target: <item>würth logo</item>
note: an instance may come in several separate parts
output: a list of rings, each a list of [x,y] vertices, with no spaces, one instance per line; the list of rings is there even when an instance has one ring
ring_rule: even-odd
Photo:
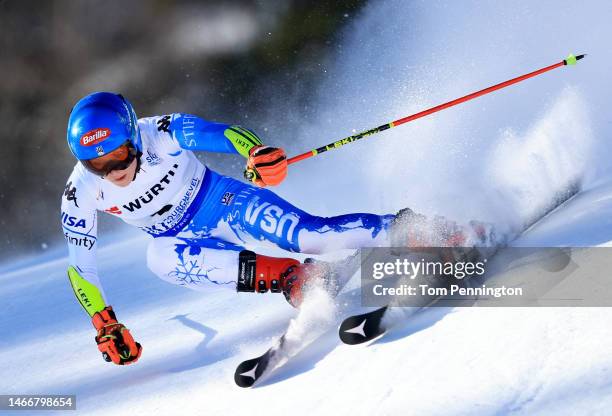
[[[86,133],[82,136],[80,141],[81,145],[86,146],[91,146],[103,141],[110,136],[111,132],[109,128],[99,128],[90,131]]]

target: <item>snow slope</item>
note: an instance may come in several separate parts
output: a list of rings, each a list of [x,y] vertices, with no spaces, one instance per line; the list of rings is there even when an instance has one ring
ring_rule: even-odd
[[[263,352],[296,315],[281,296],[238,294],[228,290],[194,293],[158,280],[144,266],[146,239],[142,237],[101,248],[99,271],[112,304],[144,348],[142,359],[135,366],[119,367],[104,362],[96,348],[90,323],[73,296],[65,275],[66,259],[31,259],[19,265],[7,263],[0,267],[0,393],[53,393],[78,394],[78,414],[167,414],[179,410],[185,414],[486,414],[607,414],[612,405],[611,309],[589,308],[431,308],[371,345],[358,347],[339,346],[334,326],[256,389],[244,390],[233,386],[233,370],[241,360]],[[607,2],[530,1],[502,2],[405,2],[392,0],[371,2],[349,26],[330,65],[323,68],[323,79],[311,113],[303,111],[281,90],[278,109],[271,105],[270,137],[286,137],[287,125],[296,128],[287,148],[292,155],[413,112],[562,59],[569,52],[590,54],[578,64],[366,140],[291,167],[290,178],[277,191],[306,210],[325,215],[354,211],[393,212],[404,206],[461,219],[479,218],[509,224],[530,216],[562,185],[581,177],[585,191],[515,244],[528,245],[610,245],[612,240],[612,180],[609,111],[611,61],[609,49],[611,5]]]
[[[172,286],[153,277],[141,260],[133,261],[122,255],[127,249],[135,251],[134,258],[144,259],[145,239],[136,239],[101,250],[101,271],[116,310],[145,348],[141,359],[135,366],[119,367],[104,362],[95,346],[93,329],[74,298],[64,272],[65,258],[0,275],[0,296],[2,300],[0,351],[0,390],[4,393],[50,393],[77,394],[78,414],[167,414],[178,408],[183,414],[330,414],[525,414],[605,414],[612,404],[612,358],[608,348],[612,341],[611,310],[594,308],[433,308],[421,313],[370,346],[351,347],[338,344],[335,325],[257,388],[246,390],[233,385],[233,371],[239,362],[265,350],[295,314],[279,295],[239,295],[229,290],[199,293]],[[612,210],[612,183],[580,195],[533,230],[517,243],[539,242],[590,245],[603,243],[597,232],[590,242],[578,233],[579,241],[571,240],[571,229],[595,228],[612,236],[612,224],[599,221]]]

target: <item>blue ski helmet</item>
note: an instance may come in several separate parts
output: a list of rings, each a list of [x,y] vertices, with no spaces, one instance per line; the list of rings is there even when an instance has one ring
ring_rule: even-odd
[[[139,132],[136,115],[131,104],[122,95],[106,92],[97,92],[86,96],[77,102],[70,114],[67,131],[67,140],[71,151],[78,160],[90,160],[108,154],[128,141],[140,152],[142,151],[140,132]]]

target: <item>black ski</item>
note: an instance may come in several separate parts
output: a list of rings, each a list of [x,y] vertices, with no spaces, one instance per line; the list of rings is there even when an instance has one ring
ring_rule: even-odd
[[[234,376],[234,380],[237,385],[244,388],[253,386],[253,385],[264,373],[266,369],[274,367],[280,360],[279,354],[281,351],[285,341],[285,335],[282,335],[275,345],[269,349],[262,355],[258,357],[244,361],[237,366]]]
[[[367,342],[383,334],[386,330],[381,323],[388,306],[385,306],[363,314],[351,316],[342,322],[339,329],[339,335],[342,342],[351,345]]]
[[[297,346],[295,341],[289,342],[285,341],[291,327],[261,356],[244,361],[237,366],[234,376],[235,383],[241,387],[252,387],[263,376],[296,354],[306,346],[299,344]],[[325,290],[333,297],[337,295],[355,273],[359,270],[361,262],[361,251],[357,250],[354,254],[334,264],[332,271],[325,281]],[[289,346],[286,344],[293,344]]]
[[[390,305],[388,305],[365,313],[351,316],[345,319],[341,324],[339,330],[339,336],[342,342],[349,345],[355,345],[368,342],[384,334],[388,329],[383,324],[383,319]],[[577,195],[580,189],[579,184],[572,184],[566,191],[559,193],[550,205],[545,208],[541,214],[534,217],[533,219],[526,221],[522,228],[521,232],[517,233],[512,240],[516,239],[523,233],[529,230],[539,222]]]

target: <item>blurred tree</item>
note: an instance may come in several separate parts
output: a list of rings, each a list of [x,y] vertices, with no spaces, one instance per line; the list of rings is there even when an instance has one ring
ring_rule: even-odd
[[[83,95],[96,90],[119,91],[129,97],[140,116],[180,111],[196,113],[206,118],[247,125],[278,145],[291,138],[278,135],[287,116],[275,115],[276,127],[263,123],[271,119],[268,109],[271,103],[286,100],[298,104],[307,102],[344,24],[363,6],[364,1],[206,1],[141,0],[137,1],[4,0],[0,2],[0,134],[2,141],[0,156],[0,202],[3,214],[0,218],[0,262],[15,254],[36,252],[60,241],[59,204],[65,181],[75,162],[65,144],[65,128],[71,106]],[[225,174],[241,176],[242,161],[227,156],[207,154],[206,163]],[[115,224],[102,220],[101,229],[108,229]]]

